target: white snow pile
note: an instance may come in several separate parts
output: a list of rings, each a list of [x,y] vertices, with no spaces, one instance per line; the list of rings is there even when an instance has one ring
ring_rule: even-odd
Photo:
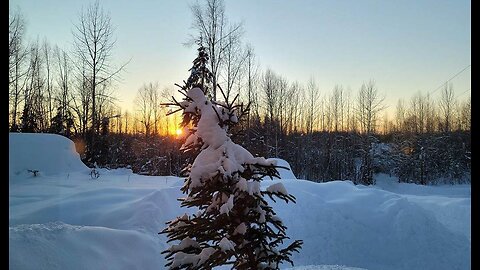
[[[90,177],[88,168],[81,163],[71,141],[60,136],[43,134],[9,134],[9,269],[164,269],[165,259],[160,252],[168,248],[165,235],[157,235],[165,226],[165,222],[188,211],[193,214],[196,209],[182,209],[176,199],[182,196],[180,189],[184,180],[172,176],[152,177],[137,175],[128,170],[100,170],[100,176],[97,180]],[[291,179],[263,181],[261,190],[280,182],[297,200],[297,204],[286,204],[280,201],[272,206],[288,228],[286,233],[293,239],[303,239],[303,248],[292,256],[295,266],[285,265],[281,269],[310,270],[471,269],[471,185],[441,186],[419,186],[412,184],[398,184],[395,178],[379,175],[375,187],[356,186],[348,181],[337,181],[322,183]],[[236,249],[225,237],[221,245],[224,250]],[[36,178],[30,173],[23,173],[28,169],[38,169],[40,173]],[[196,245],[193,240],[187,239],[177,245]],[[245,229],[239,226],[236,231],[241,234]],[[283,190],[282,186],[274,185],[277,191]]]
[[[65,137],[53,134],[36,134],[34,135],[26,133],[9,133],[9,170],[10,174],[18,175],[23,173],[28,175],[28,170],[36,170],[40,174],[45,174],[66,173],[89,170],[87,166],[80,161],[79,154],[76,152],[74,143]]]

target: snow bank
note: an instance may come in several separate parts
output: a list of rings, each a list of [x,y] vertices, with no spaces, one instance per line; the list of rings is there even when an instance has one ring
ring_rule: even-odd
[[[434,214],[437,220],[441,222],[450,230],[464,235],[471,241],[471,185],[449,185],[427,186],[418,185],[410,183],[398,183],[398,178],[383,174],[379,174],[375,176],[377,184],[375,188],[381,189],[400,194],[411,202],[415,203],[426,210]]]
[[[432,212],[404,196],[375,188],[354,185],[349,181],[336,181],[318,184],[302,180],[283,180],[289,192],[297,197],[297,205],[293,207],[280,207],[277,212],[287,225],[289,236],[293,239],[304,239],[303,250],[298,254],[294,253],[292,261],[305,265],[335,264],[372,269],[470,269],[470,260],[471,246],[465,232],[461,233],[452,230]],[[464,219],[459,222],[469,222],[469,219]],[[463,203],[455,207],[464,207]]]
[[[21,146],[10,149],[10,168],[28,168],[27,163],[43,165],[45,173],[36,177],[21,173],[10,175],[9,196],[9,269],[164,269],[165,259],[160,253],[168,247],[165,236],[156,234],[165,227],[165,222],[186,212],[193,213],[195,209],[182,209],[176,199],[183,196],[180,190],[183,180],[175,177],[151,177],[132,174],[130,170],[101,170],[100,179],[92,180],[87,172],[78,171],[87,168],[70,151],[71,141],[60,136],[37,134],[18,134],[10,137],[10,143],[16,142]],[[354,186],[350,181],[336,181],[325,183],[318,183],[302,180],[265,180],[260,187],[264,190],[273,184],[281,182],[290,193],[296,196],[298,204],[286,204],[281,201],[271,205],[288,228],[286,233],[293,239],[301,239],[305,242],[299,254],[294,253],[295,270],[356,270],[360,268],[372,270],[431,269],[470,269],[471,249],[470,234],[471,198],[469,186],[449,186],[427,187],[378,181],[379,187]],[[75,166],[57,165],[50,150],[76,161]],[[40,156],[38,151],[45,140],[51,145]],[[37,149],[34,155],[21,154],[28,149]],[[59,168],[65,173],[72,167],[72,173],[59,174]]]
[[[40,174],[50,175],[48,174],[66,173],[88,170],[88,167],[81,161],[78,153],[76,152],[74,143],[66,137],[54,134],[45,134],[13,133],[9,133],[9,173],[16,175],[24,173],[29,175],[28,170],[38,170]]]

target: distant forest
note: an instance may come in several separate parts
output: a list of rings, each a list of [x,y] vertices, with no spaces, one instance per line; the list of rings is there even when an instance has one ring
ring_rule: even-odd
[[[191,7],[194,33],[191,43],[201,41],[210,55],[209,68],[214,77],[212,98],[216,100],[229,99],[239,103],[250,104],[250,112],[231,133],[234,141],[258,156],[283,158],[289,162],[297,178],[320,182],[336,180],[350,180],[358,184],[375,184],[373,174],[380,173],[394,175],[402,182],[423,184],[452,183],[471,183],[471,97],[460,99],[466,91],[456,96],[450,81],[428,94],[419,92],[408,99],[399,99],[393,115],[387,115],[385,99],[374,80],[366,80],[356,92],[339,85],[328,91],[321,90],[314,77],[306,82],[291,81],[271,69],[262,70],[253,48],[243,40],[243,24],[225,21],[224,2],[219,0],[206,0]],[[112,51],[115,45],[114,27],[110,22],[110,17],[96,1],[83,11],[73,26],[73,48],[67,49],[52,45],[47,40],[25,41],[26,22],[20,10],[9,11],[9,132],[57,133],[72,139],[86,165],[110,168],[127,167],[138,173],[148,175],[180,175],[188,157],[179,150],[182,139],[176,128],[182,117],[177,113],[165,116],[171,109],[166,105],[176,93],[174,86],[161,89],[159,82],[145,82],[137,91],[134,112],[122,111],[116,101],[114,88],[128,62],[114,67]],[[222,87],[224,95],[220,95],[217,85]]]

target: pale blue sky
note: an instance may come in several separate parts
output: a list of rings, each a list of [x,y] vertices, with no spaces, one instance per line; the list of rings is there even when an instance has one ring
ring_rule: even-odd
[[[394,108],[399,97],[409,98],[418,91],[430,92],[471,63],[471,2],[466,0],[401,0],[340,0],[336,1],[308,0],[225,0],[226,10],[230,22],[243,21],[245,30],[244,41],[253,45],[262,69],[269,67],[292,81],[307,82],[310,76],[314,76],[323,93],[329,93],[337,83],[356,92],[363,82],[374,78],[380,91],[385,93],[390,110]],[[140,1],[112,0],[101,0],[100,4],[110,13],[113,24],[116,28],[117,44],[114,54],[117,64],[132,58],[123,76],[123,83],[118,85],[117,93],[121,105],[130,110],[137,90],[144,82],[158,81],[161,87],[171,87],[187,78],[189,69],[196,53],[196,48],[188,48],[182,45],[193,31],[190,27],[192,20],[189,5],[195,1],[167,0],[144,0]],[[82,6],[86,6],[92,1],[58,0],[9,0],[10,8],[19,7],[27,19],[27,35],[30,40],[38,37],[68,49],[72,41],[71,29],[77,21]],[[468,97],[471,83],[471,67],[452,80],[455,91],[462,98]],[[439,95],[439,90],[433,96]]]

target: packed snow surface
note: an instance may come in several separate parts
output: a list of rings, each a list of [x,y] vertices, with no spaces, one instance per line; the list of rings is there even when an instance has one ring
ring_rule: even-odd
[[[153,177],[137,175],[126,169],[100,170],[100,176],[97,180],[90,177],[88,168],[80,161],[71,141],[58,135],[36,134],[9,134],[9,269],[164,269],[165,259],[160,252],[168,248],[165,235],[157,235],[165,226],[165,222],[185,213],[193,213],[196,209],[182,209],[176,199],[185,195],[179,192],[184,180],[173,176]],[[294,268],[284,264],[283,269],[307,270],[410,269],[471,269],[471,262],[471,189],[470,185],[442,186],[419,186],[411,184],[398,184],[394,178],[378,174],[376,187],[356,186],[351,181],[336,181],[325,183],[314,183],[310,181],[289,179],[263,181],[260,189],[264,190],[273,184],[281,182],[289,192],[297,198],[297,204],[286,204],[280,201],[272,206],[287,227],[287,234],[293,239],[303,239],[304,245],[300,252],[293,255]],[[35,168],[40,172],[36,177],[27,172]],[[181,245],[196,245],[192,240],[185,240]],[[231,249],[226,238],[221,248]],[[208,257],[209,250],[205,250],[201,258]],[[242,228],[238,228],[238,233],[242,233]]]

